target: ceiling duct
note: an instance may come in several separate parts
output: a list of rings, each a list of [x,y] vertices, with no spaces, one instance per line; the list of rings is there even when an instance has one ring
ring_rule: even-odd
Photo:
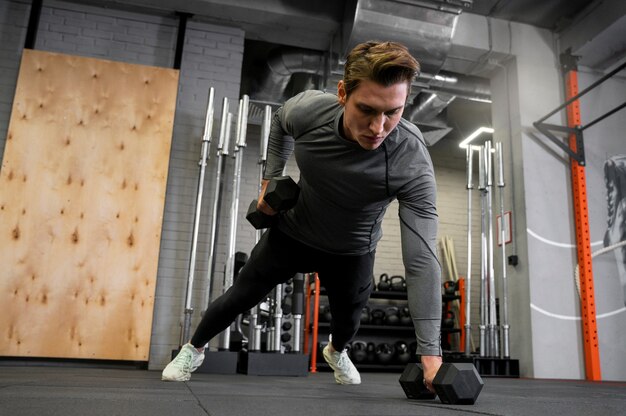
[[[464,8],[452,5],[448,1],[388,0],[348,0],[346,14],[347,20],[344,24],[344,43],[342,48],[345,54],[359,43],[372,40],[392,39],[406,45],[420,63],[422,73],[437,74],[443,65],[452,44],[452,39],[458,16]]]
[[[291,77],[295,73],[302,73],[320,75],[325,74],[325,69],[328,64],[327,53],[303,49],[288,47],[280,47],[272,50],[269,54],[268,58],[264,67],[252,86],[250,96],[255,100],[281,103],[285,100],[284,94]]]
[[[440,114],[456,97],[450,94],[420,93],[413,101],[413,105],[406,108],[404,114],[404,118],[416,124],[426,124]]]

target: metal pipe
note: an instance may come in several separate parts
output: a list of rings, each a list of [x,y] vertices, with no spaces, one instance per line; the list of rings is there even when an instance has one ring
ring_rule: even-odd
[[[274,296],[274,314],[273,312],[274,324],[273,351],[276,352],[281,352],[281,339],[280,335],[282,324],[283,317],[282,308],[282,304],[283,284],[279,284],[275,287]]]
[[[224,292],[232,286],[234,278],[235,248],[236,238],[241,176],[243,157],[243,150],[246,145],[246,135],[249,97],[245,94],[239,102],[236,143],[234,144],[233,155],[235,161],[232,196],[231,202],[229,238],[227,256],[227,260],[225,265],[224,286]],[[228,350],[230,345],[230,328],[227,328],[222,334],[221,349]]]
[[[203,136],[201,148],[201,157],[199,163],[200,169],[197,187],[196,200],[190,257],[188,269],[187,286],[185,302],[183,331],[181,343],[186,343],[189,339],[191,323],[191,317],[193,313],[192,303],[192,299],[196,257],[197,245],[199,230],[205,174],[208,155],[208,151],[211,139],[213,121],[214,93],[214,88],[210,88]]]
[[[480,357],[487,357],[488,345],[486,341],[486,331],[488,311],[487,303],[486,268],[487,249],[486,238],[486,182],[485,167],[484,146],[479,146],[479,175],[478,186],[480,191],[481,213],[481,265],[480,274],[481,278],[480,291],[480,323],[479,327],[480,335]]]
[[[259,169],[258,186],[257,194],[260,194],[267,156],[267,150],[271,120],[272,107],[270,105],[266,105],[264,109],[264,116],[262,122],[260,141],[258,165]],[[249,336],[250,342],[249,340],[248,351],[259,351],[261,347],[261,343],[262,325],[259,324],[259,311],[260,305],[258,304],[250,310]],[[255,243],[258,243],[264,230],[256,230],[255,237]]]
[[[570,98],[562,104],[552,111],[546,115],[535,122],[533,124],[545,122],[543,121],[547,120],[551,116],[555,114],[562,109],[566,107],[605,81],[626,67],[626,61],[616,68],[596,81],[588,87],[574,96]]]
[[[492,151],[492,143],[490,140],[485,143],[486,184],[488,237],[488,285],[489,307],[489,319],[488,328],[490,347],[490,355],[495,357],[499,355],[499,350],[497,330],[496,299],[494,259],[494,243],[493,220],[493,174]]]
[[[215,268],[215,250],[221,198],[222,190],[223,156],[228,154],[228,144],[227,137],[230,138],[230,126],[232,115],[229,116],[229,101],[227,97],[224,97],[222,103],[221,123],[216,155],[216,160],[217,164],[215,176],[215,184],[209,234],[209,241],[206,280],[206,292],[204,305],[209,305],[212,286],[212,281]]]
[[[500,220],[501,252],[502,273],[503,319],[503,323],[502,327],[503,333],[503,358],[510,358],[509,328],[508,305],[508,289],[507,274],[506,251],[505,213],[504,202],[504,190],[505,186],[503,165],[504,163],[503,159],[502,142],[495,143],[498,171],[498,178],[497,185],[499,189]]]
[[[301,352],[301,348],[302,340],[301,336],[302,332],[302,316],[305,311],[304,288],[304,275],[298,272],[293,279],[292,306],[292,310],[294,323],[293,327],[294,339],[293,343],[294,347],[293,352],[297,353]]]
[[[467,267],[465,291],[465,355],[468,356],[471,354],[471,325],[470,321],[471,301],[471,279],[472,239],[472,235],[471,231],[472,223],[472,195],[473,183],[472,179],[473,173],[473,150],[472,146],[467,146],[466,153],[467,180],[468,200],[468,210],[467,222],[468,226],[467,231]]]
[[[228,247],[226,263],[224,267],[224,279],[223,292],[225,292],[232,286],[234,277],[235,257],[235,237],[237,234],[237,214],[239,203],[239,184],[241,181],[241,155],[242,151],[239,145],[241,140],[240,136],[242,131],[241,125],[244,119],[243,113],[244,107],[244,99],[239,99],[239,108],[237,118],[237,136],[233,145],[233,156],[235,159],[235,166],[233,176],[233,184],[232,197],[230,211],[230,228],[228,237]],[[220,344],[220,349],[227,350],[230,348],[230,326],[222,332]],[[232,120],[232,115],[229,113],[229,124]],[[230,141],[230,135],[226,137]],[[227,148],[227,142],[223,146]]]

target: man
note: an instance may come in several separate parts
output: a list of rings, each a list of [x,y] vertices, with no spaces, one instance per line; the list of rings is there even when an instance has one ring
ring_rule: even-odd
[[[333,370],[336,382],[342,384],[359,384],[361,380],[359,373],[348,357],[346,347],[357,333],[362,309],[367,303],[371,290],[376,245],[382,236],[381,225],[387,206],[396,198],[399,202],[403,261],[405,266],[409,306],[416,332],[418,354],[424,367],[426,386],[432,390],[432,381],[441,364],[440,333],[441,307],[441,270],[436,255],[437,218],[435,202],[436,188],[432,164],[420,131],[412,124],[401,118],[413,79],[420,66],[404,46],[393,42],[366,42],[355,47],[346,58],[344,78],[338,84],[337,95],[316,91],[305,91],[287,101],[274,115],[270,133],[267,161],[258,210],[270,215],[277,214],[262,201],[268,179],[281,174],[289,156],[294,153],[300,172],[300,196],[294,208],[279,216],[276,224],[266,232],[255,247],[233,286],[222,296],[210,304],[192,339],[163,371],[163,380],[188,380],[191,372],[200,365],[204,356],[202,348],[213,337],[229,326],[236,316],[254,306],[275,286],[288,280],[297,272],[317,272],[327,294],[332,316],[330,341],[323,351],[323,356]]]

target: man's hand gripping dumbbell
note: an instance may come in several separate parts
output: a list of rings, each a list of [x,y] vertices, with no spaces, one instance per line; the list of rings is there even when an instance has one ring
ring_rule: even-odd
[[[256,199],[251,202],[248,209],[246,217],[249,222],[253,225],[255,229],[262,229],[271,227],[275,220],[277,214],[286,211],[291,208],[296,204],[300,190],[297,184],[288,176],[282,176],[262,181],[262,186],[261,195],[263,196],[261,202]]]

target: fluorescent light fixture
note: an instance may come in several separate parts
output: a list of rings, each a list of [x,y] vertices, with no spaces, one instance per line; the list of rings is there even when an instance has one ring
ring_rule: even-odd
[[[490,133],[490,134],[494,132],[494,128],[484,127],[479,127],[478,129],[471,134],[461,142],[459,143],[459,147],[462,148],[467,148],[468,144],[477,137],[483,133]]]

